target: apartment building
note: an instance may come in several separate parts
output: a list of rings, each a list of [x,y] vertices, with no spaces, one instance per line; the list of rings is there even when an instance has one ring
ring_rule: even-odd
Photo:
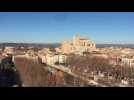
[[[42,63],[50,64],[51,65],[57,63],[65,63],[67,58],[67,55],[66,54],[62,54],[55,52],[50,51],[49,49],[43,49],[43,50],[39,51],[38,54],[38,55],[41,59]],[[44,50],[44,52],[42,51]]]

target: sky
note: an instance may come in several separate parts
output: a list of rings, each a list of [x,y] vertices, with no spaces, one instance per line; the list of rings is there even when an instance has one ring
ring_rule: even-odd
[[[32,43],[54,43],[61,42],[65,40],[70,40],[72,39],[74,35],[78,34],[82,37],[86,37],[90,39],[96,43],[100,43],[129,44],[134,44],[134,12],[0,12],[0,42],[22,42],[27,43],[25,42]]]

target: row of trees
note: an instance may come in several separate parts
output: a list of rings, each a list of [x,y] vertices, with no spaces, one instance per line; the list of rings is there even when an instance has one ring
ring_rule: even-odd
[[[80,83],[76,82],[76,80],[78,80],[73,77],[58,70],[52,69],[50,69],[50,67],[46,65],[45,65],[35,62],[32,60],[26,58],[18,57],[19,58],[15,58],[15,63],[16,67],[20,74],[21,79],[23,83],[26,87],[54,87],[61,86],[59,87],[66,86],[80,86]],[[49,69],[51,70],[48,70]]]
[[[57,70],[52,71],[48,71],[47,69],[48,67],[47,65],[43,65],[32,60],[25,58],[19,57],[21,58],[15,58],[15,65],[20,74],[21,79],[24,85],[27,86],[37,87],[39,86],[43,87],[50,86],[86,86],[86,83],[67,74],[65,74]],[[131,84],[133,85],[133,84],[130,79],[134,79],[134,68],[130,68],[123,66],[122,67],[120,66],[113,67],[113,66],[109,64],[109,59],[100,58],[96,57],[86,56],[84,57],[76,55],[70,55],[68,60],[67,61],[67,66],[74,72],[79,74],[83,74],[83,73],[87,74],[87,75],[92,73],[92,72],[97,75],[99,75],[99,72],[103,73],[104,72],[107,74],[104,76],[109,76],[108,75],[113,77],[113,80],[109,80],[108,77],[107,78],[103,78],[100,80],[98,81],[105,83],[105,84],[110,83],[108,84],[114,83],[112,84],[116,83],[121,82],[122,79],[128,79]]]
[[[105,72],[106,74],[106,76],[112,76],[114,80],[114,81],[112,79],[112,82],[117,82],[121,82],[122,79],[126,79],[132,84],[134,83],[130,82],[130,81],[134,79],[134,68],[132,68],[124,66],[117,66],[113,67],[113,65],[109,64],[110,59],[107,59],[99,57],[86,56],[82,57],[84,56],[74,55],[70,55],[68,58],[67,62],[67,66],[71,68],[72,70],[73,71],[81,73],[79,74],[85,73],[89,74],[93,72],[97,74],[96,75],[100,72],[102,73]]]
[[[15,65],[17,70],[19,71],[21,79],[24,85],[30,87],[45,86],[47,85],[46,80],[47,72],[44,71],[46,70],[43,70],[42,66],[38,65],[38,64],[33,62],[33,61],[29,59],[29,60],[26,58],[18,57],[16,58],[15,59]]]
[[[75,55],[71,55],[68,57],[67,64],[69,66],[71,67],[69,68],[73,68],[77,71],[85,72],[89,73],[93,71],[110,72],[111,72],[112,68],[113,67],[109,64],[109,60],[104,58],[94,57],[86,56],[82,57],[84,56]]]

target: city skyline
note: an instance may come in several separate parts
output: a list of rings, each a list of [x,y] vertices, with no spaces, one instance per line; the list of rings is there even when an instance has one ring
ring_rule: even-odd
[[[79,34],[81,37],[85,37],[90,39],[96,43],[97,44],[101,43],[106,44],[104,43],[113,44],[134,44],[134,39],[133,41],[134,33],[134,28],[133,30],[134,22],[134,13],[122,12],[26,12],[1,12],[0,15],[0,42],[11,42],[16,43],[20,42],[25,43],[57,43],[61,42],[65,40],[71,40],[74,35]]]

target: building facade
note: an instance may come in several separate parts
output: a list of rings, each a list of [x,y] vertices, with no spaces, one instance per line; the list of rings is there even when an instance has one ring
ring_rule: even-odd
[[[41,60],[42,63],[45,63],[51,65],[58,63],[60,64],[61,63],[65,63],[67,58],[68,57],[64,54],[62,54],[50,51],[47,47],[46,49],[44,49],[38,52],[38,56]]]
[[[60,49],[61,52],[67,54],[73,53],[78,54],[82,54],[84,52],[91,52],[95,50],[96,50],[96,46],[95,43],[94,43],[90,40],[86,38],[82,38],[78,36],[75,36],[72,41],[65,41],[61,44]]]

